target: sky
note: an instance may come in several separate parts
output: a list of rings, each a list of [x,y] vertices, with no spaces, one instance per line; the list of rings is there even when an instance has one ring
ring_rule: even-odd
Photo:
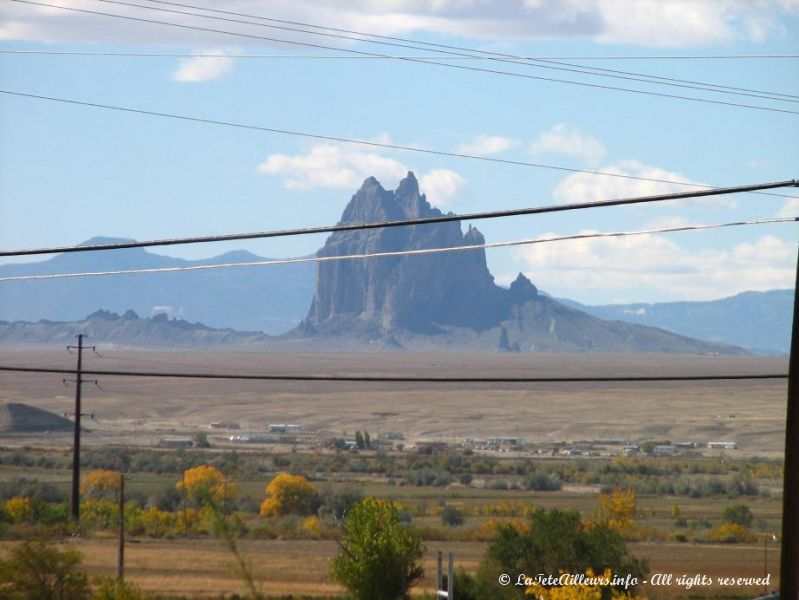
[[[148,0],[41,0],[92,14],[9,0],[0,3],[0,49],[68,53],[0,52],[0,86],[3,90],[287,130],[577,169],[726,187],[799,178],[799,58],[709,58],[723,56],[799,55],[799,0],[506,0],[351,0],[338,2],[227,0],[180,0],[183,6]],[[149,239],[335,224],[352,194],[369,175],[391,190],[410,169],[431,203],[445,211],[474,212],[691,190],[684,186],[393,150],[122,112],[0,94],[0,247],[8,249],[77,244],[95,236]],[[506,286],[521,271],[547,293],[591,304],[715,299],[744,291],[794,286],[798,225],[789,223],[710,231],[556,243],[486,252],[495,281]],[[799,199],[750,194],[476,222],[489,243],[593,231],[617,231],[799,216]],[[287,30],[298,26],[265,18],[465,48],[469,51],[557,60],[562,64],[453,59],[434,45],[421,50],[332,37],[329,29],[310,29],[318,35]],[[175,247],[154,251],[186,258],[200,258],[242,248],[268,258],[311,254],[325,242],[320,235],[272,240]],[[573,72],[588,67],[640,74],[752,90],[743,94],[782,94],[783,101]],[[641,91],[792,111],[780,112],[645,94]],[[370,57],[368,53],[432,59],[454,66]],[[799,197],[799,189],[785,188],[774,192]],[[326,47],[311,47],[274,41],[285,40]],[[372,37],[392,44],[419,45]]]

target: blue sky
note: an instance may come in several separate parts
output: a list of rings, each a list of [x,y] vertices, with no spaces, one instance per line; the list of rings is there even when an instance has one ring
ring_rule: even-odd
[[[0,79],[3,89],[308,132],[565,166],[724,186],[799,178],[799,116],[511,77],[398,61],[307,58],[346,55],[345,49],[407,55],[415,52],[84,0],[53,0],[51,4],[338,46],[338,51],[317,50],[6,2],[0,9],[0,49],[229,54],[231,58],[156,58],[1,54]],[[467,212],[609,198],[687,189],[682,187],[368,148],[2,96],[0,102],[0,246],[10,248],[78,243],[96,235],[144,239],[329,224],[335,222],[363,178],[373,174],[389,189],[411,168],[432,202],[446,211]],[[525,56],[633,56],[799,54],[799,3],[795,1],[605,0],[500,3],[435,0],[352,1],[331,3],[225,0],[202,6]],[[501,284],[523,271],[543,290],[589,303],[717,298],[744,290],[792,287],[796,257],[795,223],[718,231],[550,244],[523,249],[488,251],[489,266]],[[684,223],[709,223],[799,215],[799,200],[745,194],[730,198],[479,222],[489,242],[592,230],[625,230]],[[746,60],[574,60],[569,62],[675,78],[799,95],[799,59]],[[799,104],[681,89],[496,63],[456,62],[534,75],[796,110]],[[312,253],[324,242],[319,236],[243,243],[170,248],[167,253],[192,259],[242,247],[271,258]],[[306,55],[305,59],[235,59],[240,54]]]

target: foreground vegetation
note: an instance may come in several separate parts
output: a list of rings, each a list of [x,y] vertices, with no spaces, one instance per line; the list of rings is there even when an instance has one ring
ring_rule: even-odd
[[[756,544],[779,527],[779,502],[770,495],[781,479],[781,464],[771,461],[741,461],[681,458],[541,459],[479,455],[466,450],[438,452],[431,448],[400,452],[355,451],[307,454],[281,454],[218,452],[211,450],[171,451],[105,448],[85,451],[80,526],[69,523],[66,497],[67,453],[24,449],[0,451],[0,536],[8,540],[61,539],[76,535],[101,542],[115,533],[119,516],[116,496],[120,472],[126,473],[125,531],[137,541],[145,540],[211,540],[220,542],[227,570],[240,578],[234,587],[254,598],[263,591],[248,548],[262,540],[299,544],[303,540],[325,550],[322,572],[312,573],[314,597],[338,595],[337,581],[358,598],[352,583],[360,578],[346,572],[347,557],[356,555],[358,544],[349,537],[356,529],[368,529],[369,520],[348,528],[348,519],[376,501],[383,511],[381,531],[391,530],[385,523],[396,523],[396,538],[409,539],[405,574],[397,580],[411,584],[423,575],[416,567],[425,546],[446,544],[456,549],[456,562],[465,568],[455,578],[460,600],[516,597],[527,588],[503,588],[496,583],[499,573],[554,569],[565,563],[584,573],[603,574],[611,563],[617,572],[640,577],[648,567],[624,545],[669,544],[669,549],[695,543]],[[570,539],[581,551],[567,560],[556,554],[540,565],[530,562],[559,540]],[[684,595],[686,590],[643,590],[653,596]],[[266,576],[263,588],[274,597],[284,590],[273,589]],[[726,595],[751,595],[753,590],[726,590]],[[760,575],[764,565],[755,561],[749,569]],[[90,580],[96,590],[112,584]],[[430,565],[422,587],[430,587]],[[12,542],[4,546],[8,552],[20,546]],[[145,582],[145,589],[158,591],[157,585]],[[535,541],[530,535],[552,535]],[[642,590],[616,590],[636,594]]]

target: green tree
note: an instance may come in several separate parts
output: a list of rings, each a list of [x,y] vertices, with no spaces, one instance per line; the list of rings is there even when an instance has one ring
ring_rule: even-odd
[[[322,493],[324,500],[320,512],[329,515],[336,521],[340,521],[344,519],[351,508],[362,501],[364,497],[362,490],[346,487],[335,491],[331,488],[324,489]]]
[[[366,449],[371,449],[372,445],[371,446],[371,441],[370,434],[366,431],[363,432],[363,437],[364,445]]]
[[[200,448],[209,448],[211,445],[205,432],[197,432],[193,437],[193,442],[195,447]]]
[[[21,544],[14,549],[8,559],[0,562],[0,599],[5,600],[85,600],[89,598],[90,591],[87,576],[77,569],[81,559],[80,555],[76,550],[69,548],[63,551],[52,545],[37,541],[29,541]]]
[[[572,510],[566,511],[537,509],[531,512],[526,526],[500,525],[486,552],[486,557],[480,567],[479,574],[483,584],[485,598],[511,598],[524,596],[524,588],[513,586],[501,589],[494,584],[501,573],[551,574],[557,576],[561,570],[570,573],[583,573],[589,568],[599,574],[610,568],[613,573],[623,577],[629,574],[641,580],[646,571],[646,563],[631,556],[621,535],[606,523],[582,524],[579,512]]]
[[[724,510],[722,519],[724,523],[739,525],[748,528],[753,524],[754,516],[748,506],[744,504],[739,503],[737,504],[729,505]]]
[[[453,526],[458,526],[464,523],[465,519],[463,512],[455,506],[451,505],[448,505],[443,508],[441,515],[442,521],[444,525]]]
[[[346,519],[340,553],[334,559],[331,571],[332,577],[346,587],[354,600],[403,600],[409,598],[409,589],[423,574],[423,568],[417,563],[424,553],[421,539],[408,530],[400,521],[398,511],[392,503],[371,497],[352,507]]]
[[[355,434],[355,439],[356,445],[360,450],[365,449],[366,443],[365,445],[365,440],[362,433],[360,431],[356,431]]]

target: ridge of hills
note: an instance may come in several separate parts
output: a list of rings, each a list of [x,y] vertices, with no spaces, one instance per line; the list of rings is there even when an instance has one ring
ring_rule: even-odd
[[[42,281],[3,282],[0,286],[0,321],[35,321],[44,318],[60,321],[79,321],[98,308],[121,313],[131,309],[140,315],[152,315],[163,312],[173,316],[199,321],[215,328],[232,328],[238,330],[257,330],[273,334],[285,332],[299,322],[313,295],[315,271],[313,263],[296,263],[266,268],[235,268],[194,272],[160,273]],[[187,260],[156,254],[140,248],[103,252],[60,254],[41,262],[0,265],[0,276],[33,275],[72,272],[192,266],[267,259],[241,249],[203,260]],[[132,241],[123,238],[94,237],[81,245]]]
[[[618,304],[594,306],[548,296],[521,274],[508,290],[495,284],[486,264],[484,250],[448,254],[319,264],[319,287],[315,283],[317,268],[313,263],[297,263],[266,268],[235,268],[216,271],[147,274],[67,280],[4,282],[0,285],[1,340],[31,342],[67,339],[75,333],[56,332],[53,323],[73,332],[93,320],[84,316],[99,308],[124,315],[130,308],[143,318],[164,313],[184,324],[167,333],[163,320],[140,331],[129,322],[125,327],[96,326],[121,344],[147,344],[147,335],[155,336],[157,344],[257,344],[331,348],[341,344],[379,348],[605,352],[609,351],[726,352],[724,348],[696,345],[698,339],[739,346],[759,354],[786,354],[788,349],[794,291],[745,292],[715,301]],[[195,261],[159,255],[140,248],[108,252],[61,254],[39,262],[0,265],[0,276],[181,266],[267,260],[242,249]],[[319,255],[482,243],[485,239],[477,229],[469,228],[464,234],[456,223],[367,231],[341,232],[330,236]],[[368,178],[346,207],[341,223],[442,214],[428,203],[411,172],[394,191],[385,190],[375,178]],[[188,334],[185,324],[190,321],[209,332]],[[83,243],[92,244],[127,240],[97,237]],[[630,328],[629,324],[649,326],[649,330]],[[33,324],[45,317],[50,325]]]

